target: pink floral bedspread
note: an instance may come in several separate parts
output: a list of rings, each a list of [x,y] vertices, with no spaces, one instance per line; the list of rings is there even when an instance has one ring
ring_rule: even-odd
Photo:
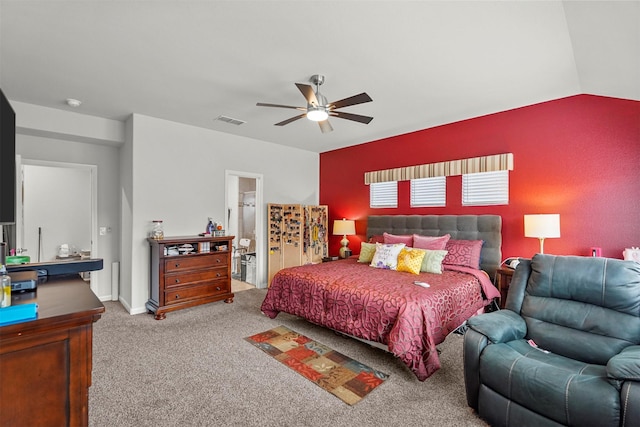
[[[422,382],[440,368],[436,345],[444,341],[447,335],[475,314],[493,298],[500,295],[483,271],[461,268],[445,271],[441,274],[423,273],[416,275],[409,273],[373,268],[366,264],[358,263],[356,258],[283,269],[274,276],[261,307],[262,313],[274,319],[280,311],[304,318],[311,322],[354,336],[387,345],[390,352],[402,360]],[[413,284],[415,280],[427,282],[431,287],[425,288]]]

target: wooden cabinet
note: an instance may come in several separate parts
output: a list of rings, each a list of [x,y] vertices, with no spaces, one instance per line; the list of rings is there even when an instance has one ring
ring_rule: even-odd
[[[510,284],[514,271],[515,270],[508,267],[499,267],[496,272],[496,286],[499,291],[501,296],[500,301],[500,308],[504,308]]]
[[[164,319],[168,312],[216,301],[223,300],[227,303],[233,302],[234,295],[231,291],[231,252],[233,236],[211,237],[169,237],[159,240],[149,238],[150,250],[150,297],[146,305],[147,309],[154,314],[157,320]]]
[[[273,277],[280,269],[312,263],[320,263],[328,254],[328,207],[323,205],[277,204],[270,203],[268,207],[269,256],[268,261],[268,283],[270,284]]]
[[[0,424],[8,426],[88,426],[88,397],[92,373],[92,349],[93,323],[100,318],[105,309],[103,305],[79,275],[51,276],[45,283],[39,282],[37,291],[13,294],[12,305],[38,303],[38,319],[0,326]]]

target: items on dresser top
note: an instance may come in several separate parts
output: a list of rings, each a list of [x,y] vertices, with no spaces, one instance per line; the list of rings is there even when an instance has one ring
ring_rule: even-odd
[[[17,291],[32,290],[36,289],[38,280],[38,272],[33,270],[28,271],[21,271],[8,273],[11,278],[11,291]]]
[[[231,291],[231,246],[234,236],[215,237],[211,236],[188,236],[184,237],[167,237],[163,239],[147,238],[150,245],[150,297],[145,307],[155,315],[156,320],[164,319],[168,312],[216,301],[223,300],[227,303],[233,302],[234,295]]]

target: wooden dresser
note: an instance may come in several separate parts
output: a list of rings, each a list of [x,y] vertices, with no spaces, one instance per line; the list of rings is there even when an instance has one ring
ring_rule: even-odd
[[[92,373],[92,351],[93,323],[97,321],[105,310],[104,306],[78,274],[49,277],[46,282],[38,284],[37,290],[12,294],[12,305],[38,303],[37,319],[0,326],[0,426],[85,426],[89,425],[88,410],[88,396]]]
[[[211,237],[189,236],[185,237],[169,237],[159,240],[149,238],[150,250],[150,297],[146,305],[147,310],[155,314],[155,319],[160,320],[165,318],[168,312],[216,301],[223,300],[227,303],[233,302],[234,295],[231,291],[231,257],[233,236]],[[190,251],[184,249],[190,247],[194,249]]]

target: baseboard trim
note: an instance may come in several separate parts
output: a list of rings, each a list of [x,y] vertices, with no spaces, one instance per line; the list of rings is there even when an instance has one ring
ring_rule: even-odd
[[[129,305],[123,298],[119,298],[118,300],[129,314],[134,315],[140,314],[147,313],[148,310],[144,306],[142,307],[138,307],[134,309],[131,307]]]

